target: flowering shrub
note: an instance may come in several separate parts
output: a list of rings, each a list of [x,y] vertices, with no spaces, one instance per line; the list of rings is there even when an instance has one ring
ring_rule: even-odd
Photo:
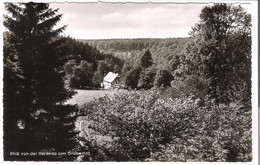
[[[102,146],[108,160],[124,161],[128,160],[137,161],[147,160],[145,161],[249,161],[252,159],[251,150],[251,111],[250,107],[245,107],[239,103],[235,103],[231,106],[222,104],[216,105],[213,101],[208,99],[204,100],[197,99],[193,96],[171,99],[160,99],[160,92],[157,90],[150,91],[128,92],[112,97],[107,96],[87,104],[83,107],[82,111],[85,115],[89,115],[92,120],[90,127],[102,136],[110,136],[113,140]]]

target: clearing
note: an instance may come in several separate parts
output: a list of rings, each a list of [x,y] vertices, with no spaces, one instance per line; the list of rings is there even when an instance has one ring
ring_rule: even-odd
[[[78,93],[76,94],[69,100],[65,102],[65,104],[69,104],[73,105],[77,104],[80,107],[86,103],[92,101],[101,97],[104,97],[106,95],[113,95],[117,93],[122,90],[74,90]]]

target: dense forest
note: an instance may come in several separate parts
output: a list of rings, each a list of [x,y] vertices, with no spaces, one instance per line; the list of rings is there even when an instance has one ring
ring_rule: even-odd
[[[251,16],[240,6],[235,6],[228,4],[216,4],[204,7],[199,15],[200,21],[193,26],[189,38],[147,39],[78,40],[62,36],[61,32],[65,30],[66,25],[54,30],[55,25],[62,19],[62,15],[58,15],[56,9],[51,9],[47,3],[31,3],[6,3],[5,7],[9,14],[4,16],[4,25],[8,30],[4,33],[3,58],[4,88],[3,92],[4,116],[4,160],[11,161],[138,161],[184,161],[245,162],[252,161],[252,119],[251,90]],[[121,86],[125,90],[112,96],[106,96],[86,103],[81,107],[64,103],[75,95],[75,89],[81,88],[88,89],[99,89],[103,78],[109,72],[119,73]],[[85,129],[93,133],[80,132],[76,127],[76,123],[81,116],[86,124]],[[104,137],[111,139],[101,143],[96,136]]]
[[[177,38],[159,39],[155,39],[152,38],[148,39],[124,39],[90,40],[77,40],[86,43],[91,46],[99,50],[104,53],[111,54],[119,58],[124,59],[129,63],[132,65],[136,65],[140,63],[140,59],[141,57],[147,49],[149,49],[152,55],[153,60],[156,67],[164,67],[170,63],[175,57],[180,55],[187,44],[192,39],[188,38]]]
[[[64,70],[66,74],[67,81],[66,81],[69,86],[75,88],[89,88],[100,87],[100,84],[105,76],[109,72],[113,72],[121,74],[122,69],[124,64],[124,61],[110,54],[106,54],[102,53],[96,49],[91,47],[87,44],[83,43],[71,38],[64,38],[65,42],[62,44],[61,49],[66,56],[66,62],[64,66]]]
[[[64,53],[68,54],[67,60],[68,60],[64,67],[67,75],[68,81],[71,87],[76,88],[89,88],[100,87],[100,84],[108,72],[114,72],[120,74],[121,83],[121,87],[128,88],[140,88],[149,89],[154,87],[155,79],[156,75],[159,76],[163,74],[171,75],[173,78],[173,73],[179,63],[179,57],[183,52],[190,39],[186,38],[156,39],[137,39],[129,40],[131,39],[97,40],[78,40],[67,38],[65,43],[63,45]],[[142,62],[142,58],[148,55],[151,60],[151,65],[147,66],[143,66]],[[172,78],[168,78],[165,83],[169,86]],[[163,85],[160,82],[157,86]],[[134,72],[139,74],[131,74]]]
[[[73,40],[78,45],[86,45],[86,47],[91,46],[93,50],[96,48],[100,52],[98,56],[100,57],[98,64],[97,62],[92,66],[85,66],[84,74],[79,73],[80,68],[83,68],[83,63],[88,61],[84,59],[80,65],[78,60],[77,69],[74,68],[74,73],[70,67],[76,66],[76,60],[71,60],[65,65],[68,74],[78,74],[75,79],[72,75],[71,83],[73,87],[87,86],[98,87],[101,82],[103,77],[109,72],[114,72],[120,74],[121,83],[123,87],[130,88],[140,88],[149,89],[153,87],[155,82],[155,75],[159,76],[163,74],[171,75],[173,77],[173,73],[179,63],[179,57],[183,52],[185,47],[191,39],[187,38],[171,38],[167,39],[123,39],[101,40]],[[147,55],[146,53],[148,50],[152,62],[152,66],[143,67],[141,61],[142,57]],[[172,78],[168,78],[165,83],[169,85],[172,79]],[[82,80],[79,80],[80,74],[83,76]],[[92,77],[92,79],[86,80],[86,77]],[[161,83],[157,83],[157,87],[163,84]],[[89,54],[86,52],[81,52],[81,54]],[[93,74],[88,74],[89,70]],[[135,72],[137,74],[132,74]],[[95,59],[96,57],[91,58]],[[132,79],[133,81],[129,80]]]

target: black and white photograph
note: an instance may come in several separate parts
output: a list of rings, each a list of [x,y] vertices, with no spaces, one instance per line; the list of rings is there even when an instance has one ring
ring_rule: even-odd
[[[256,46],[257,1],[227,1],[182,1],[154,2],[145,1],[137,2],[115,2],[104,1],[90,2],[50,1],[2,2],[3,14],[2,27],[2,85],[3,126],[2,131],[3,162],[145,162],[166,162],[171,163],[212,162],[253,164],[257,162],[257,109],[257,86],[256,63],[257,59]]]

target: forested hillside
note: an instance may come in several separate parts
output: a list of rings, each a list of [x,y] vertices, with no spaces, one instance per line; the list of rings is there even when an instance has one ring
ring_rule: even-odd
[[[175,57],[180,55],[183,50],[191,39],[192,38],[169,38],[165,39],[117,39],[95,40],[77,40],[86,43],[104,53],[108,54],[112,54],[116,57],[118,57],[122,59],[125,59],[131,65],[138,65],[140,61],[141,55],[143,55],[146,50],[149,49],[152,55],[153,60],[156,67],[164,68],[165,67],[169,65]]]
[[[109,72],[114,72],[121,73],[124,64],[123,60],[120,59],[109,54],[105,54],[90,46],[86,43],[83,43],[71,38],[63,38],[64,41],[60,48],[60,52],[65,55],[64,58],[65,61],[64,70],[66,74],[66,81],[69,86],[74,88],[91,87],[89,88],[95,87],[99,87],[105,75]]]

